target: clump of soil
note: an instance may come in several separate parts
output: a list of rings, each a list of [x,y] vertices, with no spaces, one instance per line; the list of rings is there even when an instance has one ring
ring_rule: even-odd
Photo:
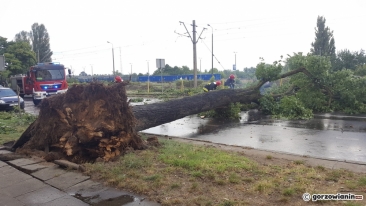
[[[107,161],[124,153],[125,149],[128,147],[135,149],[142,149],[147,147],[134,129],[136,121],[131,108],[128,102],[125,87],[128,83],[123,82],[106,86],[100,83],[80,84],[72,86],[67,93],[50,97],[43,100],[40,105],[40,112],[37,120],[33,123],[30,126],[13,146],[19,152],[25,152],[31,150],[39,150],[46,151],[46,154],[52,154],[50,158],[46,155],[46,159],[52,160],[61,156],[73,162],[79,163],[93,160],[101,158]]]

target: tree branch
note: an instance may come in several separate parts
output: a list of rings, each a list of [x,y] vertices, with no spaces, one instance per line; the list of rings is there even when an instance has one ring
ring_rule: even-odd
[[[284,78],[301,72],[308,76],[312,81],[312,82],[316,84],[320,87],[326,90],[328,92],[329,96],[328,105],[329,108],[332,100],[333,94],[329,87],[326,86],[322,84],[317,81],[318,79],[311,74],[307,69],[302,67],[280,75],[276,78],[272,80],[272,81]],[[271,81],[269,80],[260,80],[260,81],[254,88],[254,89],[258,89],[264,84],[268,81]]]

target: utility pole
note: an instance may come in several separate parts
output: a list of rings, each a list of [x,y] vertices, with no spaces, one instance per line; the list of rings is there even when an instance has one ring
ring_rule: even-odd
[[[147,59],[148,72],[148,94],[149,92],[149,61]]]
[[[212,52],[211,50],[212,54],[212,77],[213,75],[213,67],[214,69],[213,64],[213,59],[214,55],[213,50],[213,28],[209,23],[208,26],[210,26],[212,30]]]
[[[236,65],[236,53],[238,52],[234,52],[235,56],[235,70],[237,66]]]
[[[112,53],[113,67],[113,74],[115,77],[115,70],[114,57],[114,48],[113,43],[112,43],[108,41],[106,42],[109,43],[112,45]]]
[[[197,60],[196,43],[199,41],[197,40],[196,39],[196,27],[195,20],[193,20],[192,22],[193,32],[192,30],[193,34],[192,33],[193,38],[192,38],[185,25],[183,21],[182,23],[180,20],[180,24],[183,24],[189,36],[186,36],[190,38],[193,44],[193,56],[194,78],[194,88],[197,88]],[[203,29],[199,37],[197,38],[199,39],[203,32],[206,28],[203,28]],[[185,36],[187,35],[182,35]]]
[[[196,29],[195,20],[193,20],[192,24],[193,28],[193,32],[192,30],[193,36],[193,41],[191,42],[195,42],[193,44],[193,54],[194,70],[194,88],[198,87],[197,86],[197,58],[196,53],[197,55],[196,46],[196,42],[197,44],[196,37]]]
[[[120,55],[120,65],[121,77],[122,75],[122,64],[121,51],[121,47],[119,47]]]

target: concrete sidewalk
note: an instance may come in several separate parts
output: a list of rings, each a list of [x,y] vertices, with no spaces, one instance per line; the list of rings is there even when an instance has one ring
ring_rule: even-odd
[[[107,187],[100,183],[92,181],[89,176],[86,176],[79,172],[71,170],[64,169],[53,163],[46,162],[42,159],[38,158],[21,158],[5,162],[0,160],[0,201],[1,205],[12,206],[42,205],[53,206],[75,206],[98,205],[126,205],[130,206],[139,205],[153,206],[161,204],[148,201],[143,197],[109,187]],[[13,153],[5,150],[0,150],[0,154],[11,154]]]

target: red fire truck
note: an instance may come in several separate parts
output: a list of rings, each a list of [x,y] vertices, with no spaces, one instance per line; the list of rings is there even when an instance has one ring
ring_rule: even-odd
[[[11,86],[12,89],[17,92],[19,89],[19,93],[21,96],[28,95],[32,95],[34,104],[37,105],[45,98],[52,95],[65,93],[68,89],[68,85],[66,79],[66,74],[64,65],[53,62],[48,63],[38,63],[37,65],[30,67],[30,69],[26,75],[15,75],[10,78]],[[67,69],[70,76],[71,76],[71,69]]]

